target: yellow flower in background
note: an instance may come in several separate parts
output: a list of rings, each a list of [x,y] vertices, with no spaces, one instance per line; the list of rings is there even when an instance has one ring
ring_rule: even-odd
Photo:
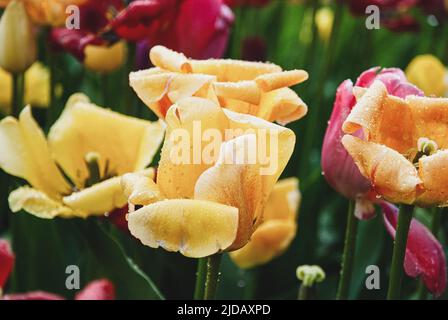
[[[181,99],[168,109],[166,116],[167,130],[158,169],[156,182],[142,174],[127,174],[122,179],[123,188],[131,205],[143,205],[141,209],[128,213],[128,226],[131,233],[146,245],[153,248],[162,247],[169,251],[178,251],[186,256],[198,258],[208,256],[218,252],[236,250],[244,246],[249,240],[252,234],[263,220],[264,207],[274,186],[292,154],[295,143],[295,135],[291,130],[256,117],[224,109],[210,100],[194,97]],[[244,154],[255,141],[265,142],[266,150],[256,149],[252,154],[256,158],[253,163],[233,161],[235,154]],[[181,156],[185,161],[179,161],[178,141],[174,138],[180,132],[187,136],[187,146]],[[201,137],[212,131],[223,139],[212,139],[211,143],[197,144],[197,137]],[[210,153],[210,145],[219,150],[213,154],[212,161],[192,161],[195,157]],[[271,166],[275,161],[276,167],[270,174],[261,174],[262,170]],[[234,134],[228,136],[229,129]],[[265,157],[261,157],[262,152],[266,153]]]
[[[342,143],[354,160],[362,175],[368,179],[376,192],[390,202],[423,206],[448,206],[448,105],[448,98],[435,98],[415,96],[408,96],[404,99],[389,95],[383,82],[377,81],[368,89],[356,88],[357,102],[343,125],[343,132],[352,134],[362,129],[365,140],[351,135],[345,135],[342,139]]]
[[[408,80],[424,91],[425,95],[440,97],[448,96],[448,70],[437,57],[429,54],[424,55],[420,55],[414,58],[408,66],[405,73]]]
[[[150,164],[163,139],[164,131],[163,124],[159,122],[151,122],[130,117],[99,107],[90,103],[87,97],[77,93],[70,98],[61,116],[52,127],[47,138],[34,120],[29,106],[22,111],[19,118],[7,117],[0,122],[0,167],[8,173],[26,180],[31,186],[20,187],[12,192],[9,197],[9,204],[12,211],[16,212],[22,209],[40,218],[50,219],[59,216],[67,218],[72,217],[86,217],[90,215],[101,215],[114,209],[125,205],[127,201],[122,192],[120,184],[120,176],[126,173],[143,170]]]
[[[318,32],[318,33],[320,37],[323,41],[328,41],[331,35],[334,18],[334,14],[331,8],[329,7],[322,7],[317,11],[315,19]]]
[[[308,74],[302,70],[282,71],[281,67],[270,63],[262,63],[220,59],[198,60],[187,59],[184,55],[170,50],[161,46],[156,46],[151,49],[150,58],[155,68],[130,73],[130,84],[144,103],[160,117],[164,118],[170,106],[183,98],[190,97],[198,97],[210,99],[222,107],[236,112],[253,115],[268,121],[276,121],[282,125],[301,118],[307,113],[307,106],[292,89],[287,88],[307,80]]]
[[[24,102],[34,107],[46,108],[49,104],[50,94],[49,90],[50,80],[49,70],[44,65],[39,62],[35,62],[25,73],[25,89]],[[0,111],[7,115],[10,114],[12,89],[12,76],[7,72],[0,68]]]
[[[125,60],[126,56],[126,45],[124,41],[121,41],[116,43],[109,47],[105,46],[90,45],[86,46],[85,50],[85,54],[84,65],[89,69],[96,72],[103,73],[109,73],[117,69],[122,65]]]
[[[26,10],[28,14],[31,18],[33,22],[38,24],[45,25],[59,26],[64,25],[67,16],[66,12],[66,8],[71,5],[80,5],[87,0],[18,0],[23,2],[25,6]],[[0,8],[5,7],[14,0],[0,0]]]
[[[241,268],[250,268],[267,263],[284,252],[291,243],[295,236],[297,231],[297,211],[299,207],[301,199],[301,195],[299,191],[297,178],[290,178],[278,181],[272,191],[266,204],[263,221],[253,234],[250,240],[245,246],[238,250],[231,252],[230,256],[235,263]]]
[[[11,73],[19,73],[23,72],[35,62],[37,54],[36,41],[33,29],[32,28],[32,24],[26,11],[23,2],[19,0],[13,0],[8,5],[0,19],[0,67]]]

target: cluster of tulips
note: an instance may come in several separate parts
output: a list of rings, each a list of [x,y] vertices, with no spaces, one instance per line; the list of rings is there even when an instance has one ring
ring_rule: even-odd
[[[8,202],[11,212],[25,212],[42,219],[107,219],[149,248],[160,248],[199,260],[195,298],[214,299],[221,257],[225,252],[240,269],[249,269],[268,263],[286,251],[294,239],[298,230],[297,217],[301,196],[297,177],[281,178],[295,148],[296,135],[287,125],[306,116],[309,108],[291,87],[309,80],[306,70],[284,70],[277,64],[223,59],[233,18],[231,7],[245,4],[263,5],[270,1],[157,0],[132,1],[127,6],[121,1],[48,1],[15,0],[0,2],[7,6],[0,23],[0,82],[7,83],[6,90],[0,92],[0,100],[9,116],[0,121],[0,168],[10,175],[26,181],[9,193]],[[386,230],[395,239],[389,281],[388,299],[399,299],[403,274],[420,279],[428,291],[438,297],[446,288],[446,260],[442,246],[429,229],[413,217],[414,206],[434,209],[434,216],[439,216],[448,203],[448,104],[445,66],[433,56],[418,56],[404,72],[397,68],[372,68],[362,73],[355,82],[346,79],[338,88],[332,113],[323,142],[321,165],[325,180],[349,202],[346,236],[337,299],[347,299],[351,279],[358,220],[370,220],[380,207]],[[69,98],[61,114],[46,134],[33,116],[33,107],[50,106],[59,89],[51,80],[51,71],[36,61],[35,25],[43,26],[49,51],[65,50],[94,72],[108,73],[122,65],[127,52],[138,47],[141,62],[129,69],[129,84],[135,94],[159,119],[150,121],[119,113],[93,103],[86,94],[76,93]],[[7,300],[51,300],[64,298],[47,292],[14,293],[1,291],[14,267],[14,255],[7,241],[0,241],[0,298]],[[114,285],[106,278],[91,283],[76,295],[75,299],[115,299]],[[297,269],[297,276],[303,282],[299,297],[307,298],[306,289],[325,278],[323,271],[314,265]],[[64,27],[67,5],[80,6],[81,27],[72,31]],[[207,144],[196,145],[196,130],[202,138],[211,129],[225,138],[213,140],[213,153]],[[180,140],[173,137],[181,130],[186,133],[188,148],[180,157],[189,161],[176,161]],[[236,154],[256,153],[252,162],[236,161]],[[211,162],[193,161],[198,153],[210,153]],[[264,151],[248,148],[253,141],[264,144]],[[263,173],[265,167],[275,168],[273,172]],[[197,18],[198,7],[203,14]],[[224,133],[232,129],[231,137]]]

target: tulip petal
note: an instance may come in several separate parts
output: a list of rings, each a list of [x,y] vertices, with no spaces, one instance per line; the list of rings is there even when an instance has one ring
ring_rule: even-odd
[[[87,97],[79,93],[70,98],[64,111],[59,119],[52,127],[48,136],[50,148],[54,157],[68,175],[75,183],[79,189],[83,189],[85,181],[89,175],[88,169],[85,163],[85,156],[90,152],[97,152],[100,157],[99,161],[100,171],[104,173],[106,167],[111,171],[104,174],[117,176],[140,169],[150,163],[164,134],[164,126],[158,122],[151,122],[130,117],[102,108],[90,103]],[[147,142],[151,135],[154,142]],[[146,149],[149,145],[152,149]]]
[[[427,289],[437,297],[441,295],[445,290],[446,286],[446,264],[445,255],[442,246],[427,228],[416,219],[412,219],[407,240],[404,268],[407,275],[414,278],[421,276]],[[384,222],[389,233],[394,239],[396,230],[398,218],[398,208],[386,202],[382,202],[381,205],[383,212]]]
[[[2,150],[0,154],[0,167],[8,173],[15,176],[25,179],[35,188],[43,191],[53,198],[58,198],[61,194],[69,192],[70,187],[64,179],[53,160],[51,159],[49,149],[44,134],[35,121],[32,116],[30,107],[28,106],[22,111],[18,120],[11,117],[7,117],[0,122],[0,143]]]
[[[364,141],[354,136],[346,135],[342,139],[342,143],[357,165],[362,175],[368,179],[377,193],[383,196],[387,200],[396,203],[401,203],[412,204],[422,191],[422,181],[418,175],[416,168],[403,156],[394,150],[382,145],[371,142]]]
[[[436,57],[429,54],[421,55],[414,58],[408,66],[406,70],[406,75],[410,82],[416,85],[423,90],[426,96],[433,96],[440,97],[446,95],[448,88],[445,79],[448,71],[441,61]]]
[[[1,296],[1,291],[9,277],[9,276],[13,269],[15,261],[15,256],[8,241],[0,239],[0,294]]]
[[[223,98],[240,100],[248,103],[255,104],[259,104],[261,96],[261,92],[257,85],[254,81],[241,81],[237,82],[217,82],[213,83],[213,85],[216,95]]]
[[[8,200],[10,209],[14,212],[17,212],[23,210],[37,217],[44,219],[52,219],[58,216],[67,218],[80,216],[80,214],[59,202],[50,198],[44,193],[38,190],[25,186],[17,189],[10,193]]]
[[[75,300],[115,300],[115,289],[113,283],[106,279],[96,280],[91,282],[80,292],[75,295]]]
[[[160,246],[169,251],[178,251],[188,257],[198,258],[211,255],[227,248],[233,243],[237,233],[238,225],[238,209],[228,206],[208,201],[182,199],[184,200],[164,200],[144,207],[128,215],[128,226],[132,234],[144,244],[156,249]]]
[[[262,178],[259,171],[260,169],[258,163],[249,164],[245,164],[244,159],[237,159],[239,156],[244,157],[250,152],[248,145],[256,145],[256,135],[243,135],[222,144],[218,160],[214,166],[203,172],[196,182],[194,198],[200,200],[207,200],[227,205],[238,208],[239,213],[238,232],[234,242],[229,249],[232,250],[238,249],[246,244],[253,232],[255,227],[260,223],[256,220],[259,218],[263,203],[263,189]]]
[[[299,180],[295,177],[279,180],[274,186],[266,204],[263,217],[264,221],[277,219],[284,220],[295,220],[301,201],[302,196],[299,190]]]
[[[179,53],[162,46],[154,46],[150,52],[150,60],[155,66],[169,71],[185,73],[192,73],[192,68],[187,58],[181,53]]]
[[[264,74],[282,71],[281,67],[274,64],[267,63],[251,62],[237,60],[215,59],[209,59],[207,60],[190,60],[192,67],[194,73],[199,73],[217,76],[219,82],[234,82],[248,80],[253,80],[257,77]]]
[[[244,269],[253,267],[264,264],[270,261],[274,258],[283,253],[290,244],[294,238],[296,233],[297,227],[295,222],[290,220],[269,220],[260,225],[246,245],[240,249],[230,253],[231,258],[239,267]]]
[[[77,212],[83,217],[87,217],[91,215],[103,215],[106,213],[111,211],[116,208],[120,208],[126,205],[127,200],[121,187],[121,177],[114,177],[77,192],[75,192],[70,195],[63,198],[63,203]]]
[[[418,203],[421,205],[432,206],[430,205],[448,206],[448,185],[447,181],[448,173],[448,150],[442,150],[444,151],[439,151],[432,155],[423,157],[419,161],[419,175],[422,180],[425,191],[418,199]]]
[[[162,200],[162,196],[158,187],[154,181],[154,171],[152,170],[150,171],[142,172],[125,174],[122,178],[121,183],[123,191],[129,202],[135,205],[147,205],[152,203],[156,201]]]
[[[31,300],[29,301],[36,300],[65,300],[65,298],[55,294],[42,291],[32,291],[34,292],[20,293],[12,294],[8,294],[0,298],[0,300],[9,300],[24,301]]]
[[[260,89],[266,92],[278,89],[285,87],[289,87],[303,82],[307,80],[309,76],[307,72],[303,70],[289,70],[291,71],[286,71],[266,74],[258,76],[255,80]]]

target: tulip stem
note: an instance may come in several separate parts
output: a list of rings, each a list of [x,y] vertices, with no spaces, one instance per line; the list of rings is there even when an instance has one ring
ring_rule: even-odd
[[[215,298],[217,286],[219,279],[220,272],[219,272],[222,254],[215,254],[207,258],[207,272],[205,284],[204,296],[204,300],[212,300]]]
[[[394,245],[390,275],[389,285],[388,292],[387,296],[388,300],[395,300],[400,298],[402,278],[403,276],[403,265],[404,261],[407,241],[410,225],[412,219],[414,207],[412,205],[408,205],[402,204],[400,206],[397,226],[395,238]]]
[[[356,246],[357,229],[358,225],[358,220],[354,214],[355,202],[350,199],[347,217],[347,222],[344,245],[343,258],[342,256],[340,276],[337,294],[337,300],[346,300],[348,296],[353,266]]]
[[[204,286],[206,278],[207,266],[207,258],[199,258],[198,261],[196,276],[196,282],[194,294],[194,299],[197,300],[201,300],[204,295]]]
[[[18,117],[19,114],[23,106],[22,107],[23,101],[23,89],[24,85],[23,80],[23,73],[12,73],[12,89],[11,112],[12,116],[17,117]]]

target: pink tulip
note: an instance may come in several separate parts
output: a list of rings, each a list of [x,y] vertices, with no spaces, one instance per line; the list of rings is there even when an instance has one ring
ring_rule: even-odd
[[[15,256],[11,249],[9,242],[5,240],[0,240],[0,289],[3,288],[13,268],[15,260]]]
[[[417,220],[413,219],[410,226],[405,255],[404,268],[407,275],[414,278],[421,276],[427,289],[437,297],[441,295],[445,290],[446,286],[446,264],[445,255],[442,246],[428,229],[421,223]],[[394,238],[398,219],[398,208],[393,205],[386,202],[381,202],[381,206],[383,211],[383,215],[386,228],[390,235]]]
[[[105,279],[101,279],[92,282],[87,285],[84,289],[75,296],[75,300],[115,300],[115,289],[113,284],[109,280]]]
[[[58,295],[42,291],[36,291],[32,292],[24,293],[10,294],[6,295],[1,298],[1,300],[65,300],[64,298]]]
[[[328,183],[338,192],[349,199],[356,200],[355,215],[360,219],[367,219],[372,217],[375,212],[372,202],[375,198],[369,182],[362,176],[354,162],[340,142],[343,135],[342,128],[343,123],[356,103],[351,80],[346,80],[338,87],[331,117],[326,132],[323,143],[321,164],[324,176]],[[403,98],[409,95],[423,95],[423,92],[408,82],[402,70],[395,68],[387,68],[380,71],[380,67],[376,67],[363,72],[357,80],[355,86],[364,87],[368,87],[376,80],[382,81],[390,94]],[[361,131],[356,136],[362,137]]]

